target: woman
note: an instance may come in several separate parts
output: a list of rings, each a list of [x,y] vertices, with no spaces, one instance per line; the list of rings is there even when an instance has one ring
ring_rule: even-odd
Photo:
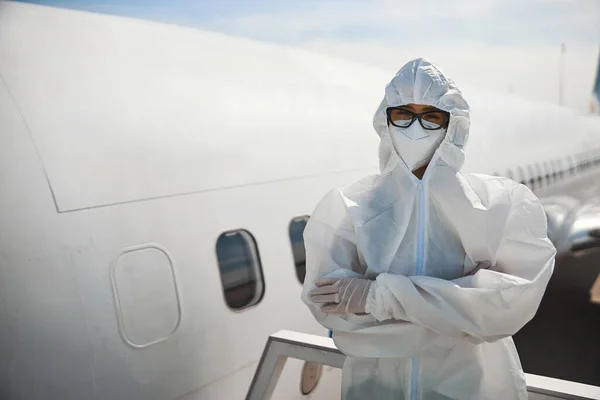
[[[429,61],[418,58],[406,64],[386,87],[385,96],[374,117],[374,127],[380,137],[380,174],[368,177],[350,186],[332,191],[319,203],[306,228],[307,271],[302,297],[318,321],[332,331],[335,343],[347,356],[343,371],[342,399],[504,399],[527,399],[527,391],[523,371],[511,337],[534,316],[554,268],[555,248],[547,238],[545,214],[537,198],[524,186],[504,178],[460,173],[469,129],[469,107],[454,83]]]

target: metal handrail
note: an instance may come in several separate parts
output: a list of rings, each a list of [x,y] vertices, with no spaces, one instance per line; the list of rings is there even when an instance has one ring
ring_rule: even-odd
[[[288,357],[337,368],[342,368],[346,356],[335,346],[331,338],[283,330],[269,337],[245,400],[269,400],[272,395]],[[600,400],[600,387],[588,385],[530,374],[525,374],[528,392],[548,396],[559,399],[582,400]]]

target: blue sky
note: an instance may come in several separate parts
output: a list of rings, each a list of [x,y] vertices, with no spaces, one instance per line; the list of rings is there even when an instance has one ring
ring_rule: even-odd
[[[27,2],[157,21],[213,30],[230,34],[302,47],[395,70],[410,57],[426,56],[441,64],[458,81],[462,80],[491,89],[503,91],[546,102],[557,102],[561,43],[566,43],[565,68],[565,104],[583,109],[588,103],[594,78],[600,45],[600,0],[103,0],[28,0]]]
[[[119,15],[212,29],[257,38],[291,43],[325,37],[329,39],[374,39],[392,43],[410,36],[410,41],[453,40],[475,40],[490,44],[585,42],[600,43],[600,2],[596,0],[345,0],[108,0],[101,1],[83,0],[28,0],[27,2],[81,10]]]

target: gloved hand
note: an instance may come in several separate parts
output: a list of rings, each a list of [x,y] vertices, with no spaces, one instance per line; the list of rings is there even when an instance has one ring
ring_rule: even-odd
[[[343,314],[347,313],[356,314],[364,314],[368,292],[373,281],[367,279],[355,278],[327,278],[316,281],[317,288],[309,292],[309,297],[312,302],[317,304],[321,304],[321,311],[332,314]]]

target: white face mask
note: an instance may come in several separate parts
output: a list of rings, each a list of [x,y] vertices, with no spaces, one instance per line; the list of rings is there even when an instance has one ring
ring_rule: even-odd
[[[391,125],[389,127],[389,131],[394,148],[399,156],[406,164],[411,171],[413,171],[427,164],[445,137],[446,129],[432,130],[426,130],[420,125],[418,121],[415,121],[409,128],[401,128]]]

